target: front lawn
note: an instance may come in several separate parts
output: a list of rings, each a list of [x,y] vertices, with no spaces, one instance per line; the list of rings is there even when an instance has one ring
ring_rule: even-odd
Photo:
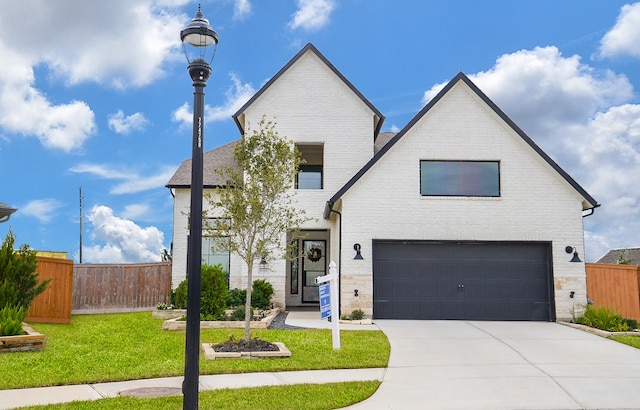
[[[153,319],[150,312],[120,314],[74,315],[71,324],[32,324],[35,330],[46,335],[44,352],[4,353],[0,355],[0,367],[5,375],[12,376],[0,378],[0,389],[9,389],[74,384],[95,383],[157,377],[180,376],[184,374],[185,331],[161,331],[162,321]],[[278,330],[252,330],[252,336],[271,341],[283,342],[292,352],[292,357],[285,359],[234,360],[204,360],[201,354],[200,371],[201,375],[212,374],[323,369],[387,367],[390,347],[386,336],[380,331],[341,331],[341,350],[333,350],[330,329]],[[232,336],[239,340],[243,334],[243,329],[209,329],[201,331],[201,343],[220,343]]]

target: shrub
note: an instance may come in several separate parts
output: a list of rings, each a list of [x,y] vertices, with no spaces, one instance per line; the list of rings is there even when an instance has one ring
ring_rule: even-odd
[[[209,266],[211,265],[202,265],[202,272],[201,305],[201,317],[206,320],[216,320],[223,316],[226,306],[226,295],[227,291],[226,276],[226,272],[221,265]]]
[[[629,325],[623,319],[621,315],[606,307],[596,307],[592,305],[588,305],[582,315],[576,319],[576,322],[580,324],[606,331],[614,332],[625,331],[629,330]]]
[[[270,283],[263,279],[253,281],[253,289],[252,293],[251,302],[252,307],[259,309],[269,309],[270,307],[271,298],[274,292],[273,287]]]
[[[629,330],[634,330],[638,328],[638,321],[634,319],[626,318],[622,318],[623,322],[627,324],[629,328]]]
[[[235,307],[244,306],[246,299],[246,290],[242,289],[231,289],[233,290],[228,290],[227,294],[226,301],[227,306],[231,308]]]
[[[355,309],[351,314],[350,319],[353,320],[362,320],[364,317],[364,312],[360,309]]]
[[[171,297],[172,297],[171,303],[178,309],[186,309],[187,305],[188,279],[184,279],[179,285],[172,293]]]
[[[221,265],[212,266],[208,265],[203,265],[201,271],[201,306],[200,308],[201,318],[205,320],[215,320],[222,316],[226,307],[226,296],[227,292],[226,277],[226,273]],[[178,286],[171,296],[173,306],[178,309],[183,309],[187,307],[188,293],[188,279],[184,279]]]
[[[36,272],[38,261],[36,252],[30,249],[28,244],[22,245],[19,250],[14,251],[15,238],[13,232],[9,231],[4,241],[0,250],[0,309],[9,306],[22,306],[27,310],[35,297],[45,291],[50,279],[38,283],[38,275]]]
[[[229,320],[234,321],[244,321],[245,319],[245,308],[241,307],[237,307],[237,308],[233,310],[229,317]]]
[[[27,310],[22,306],[6,306],[0,310],[0,336],[11,336],[25,334],[26,332],[22,328],[22,323],[27,314]]]

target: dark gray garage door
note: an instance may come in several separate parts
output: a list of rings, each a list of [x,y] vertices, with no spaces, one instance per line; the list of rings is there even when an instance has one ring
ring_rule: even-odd
[[[555,317],[551,264],[550,243],[480,242],[383,241],[373,241],[373,260],[374,318],[415,319],[511,320],[554,321]]]

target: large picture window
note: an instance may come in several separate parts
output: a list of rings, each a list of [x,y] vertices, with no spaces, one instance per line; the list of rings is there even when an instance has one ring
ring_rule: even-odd
[[[420,164],[420,188],[422,196],[463,196],[500,197],[500,161],[454,161],[432,160],[422,160]]]

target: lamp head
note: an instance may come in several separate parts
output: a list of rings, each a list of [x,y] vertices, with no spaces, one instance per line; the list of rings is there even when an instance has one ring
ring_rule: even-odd
[[[208,20],[204,17],[199,5],[197,14],[185,28],[180,33],[180,37],[185,55],[190,65],[197,61],[201,60],[203,63],[210,64],[213,60],[218,42],[218,35],[211,27]]]

